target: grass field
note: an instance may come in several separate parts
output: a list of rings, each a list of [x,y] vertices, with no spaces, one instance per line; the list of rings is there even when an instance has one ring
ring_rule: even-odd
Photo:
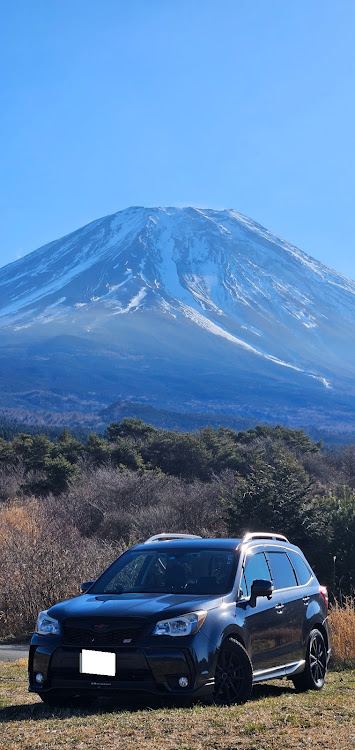
[[[27,693],[26,661],[21,659],[17,664],[0,664],[0,750],[126,750],[291,750],[321,748],[332,750],[353,750],[355,743],[355,671],[329,672],[324,690],[320,692],[297,693],[289,681],[276,681],[255,686],[251,700],[243,706],[223,707],[200,705],[184,708],[144,703],[123,707],[103,700],[90,709],[49,709],[34,696]]]

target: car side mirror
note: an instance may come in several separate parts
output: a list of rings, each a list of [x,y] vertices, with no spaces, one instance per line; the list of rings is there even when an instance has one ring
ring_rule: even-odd
[[[271,598],[274,588],[272,583],[270,580],[258,579],[253,581],[251,588],[251,598],[255,600],[258,597],[266,597],[269,599]]]
[[[86,593],[95,582],[96,581],[90,580],[92,581],[86,581],[81,584],[81,593]]]

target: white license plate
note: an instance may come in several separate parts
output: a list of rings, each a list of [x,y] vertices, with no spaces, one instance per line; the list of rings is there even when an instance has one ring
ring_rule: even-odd
[[[116,653],[90,650],[82,650],[80,656],[80,673],[107,676],[116,676]]]

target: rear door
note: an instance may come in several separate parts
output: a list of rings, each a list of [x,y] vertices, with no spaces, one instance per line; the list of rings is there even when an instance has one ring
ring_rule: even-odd
[[[305,642],[310,629],[309,623],[314,613],[314,600],[317,596],[318,592],[317,582],[310,568],[300,554],[295,550],[287,550],[287,555],[293,568],[298,584],[294,599],[287,602],[290,609],[290,615],[300,635],[300,641],[294,644],[294,656],[296,660],[304,658]]]
[[[283,664],[290,664],[298,661],[303,658],[303,649],[302,644],[304,623],[306,610],[305,591],[300,589],[298,584],[293,566],[292,566],[286,550],[280,549],[274,549],[266,553],[267,560],[270,568],[276,597],[279,597],[283,604],[282,653]]]

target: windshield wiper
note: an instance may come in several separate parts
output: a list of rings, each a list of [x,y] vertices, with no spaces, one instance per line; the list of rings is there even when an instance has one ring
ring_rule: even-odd
[[[104,591],[96,592],[92,592],[96,595],[107,595],[105,594],[112,595],[120,595],[125,592],[124,591],[123,587],[118,588],[118,587],[113,590],[108,589]]]

